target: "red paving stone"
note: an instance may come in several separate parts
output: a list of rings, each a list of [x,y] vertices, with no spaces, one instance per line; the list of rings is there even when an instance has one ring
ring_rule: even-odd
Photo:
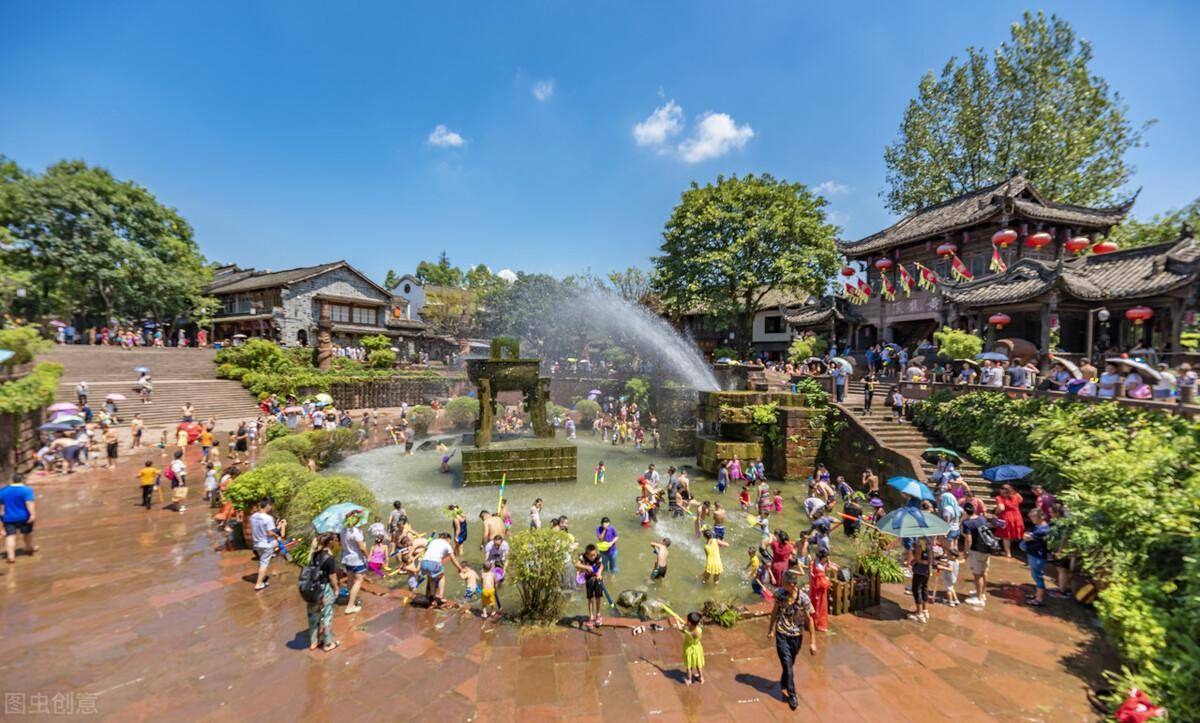
[[[259,594],[251,590],[255,565],[247,552],[219,552],[221,537],[207,522],[211,511],[198,498],[185,514],[137,507],[136,457],[123,459],[118,470],[32,479],[39,498],[38,555],[0,569],[0,635],[5,641],[0,673],[6,693],[93,695],[99,715],[112,720],[159,718],[223,721],[270,717],[283,720],[428,719],[442,721],[686,721],[823,719],[832,721],[1035,720],[1096,720],[1087,700],[1089,680],[1112,662],[1083,609],[1055,600],[1043,611],[1019,605],[1029,574],[1019,562],[996,559],[992,566],[997,582],[986,610],[936,605],[927,626],[902,619],[909,603],[899,586],[885,586],[885,604],[860,615],[834,617],[816,656],[805,655],[795,669],[802,707],[794,714],[778,698],[778,666],[763,618],[705,632],[706,683],[688,688],[682,682],[680,637],[674,630],[634,637],[626,627],[590,632],[564,626],[531,631],[477,618],[467,609],[433,611],[410,607],[405,593],[366,594],[362,614],[347,616],[337,607],[334,628],[341,647],[333,653],[308,652],[304,606],[295,592],[296,567],[276,563],[271,588]]]

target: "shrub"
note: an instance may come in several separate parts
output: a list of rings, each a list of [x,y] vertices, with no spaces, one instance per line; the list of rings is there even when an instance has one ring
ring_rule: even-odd
[[[381,351],[389,351],[392,345],[391,341],[386,335],[379,334],[364,336],[361,340],[361,345],[370,352]]]
[[[649,384],[646,379],[639,377],[633,377],[626,382],[625,387],[625,392],[631,401],[637,403],[639,407],[644,409],[648,400],[649,388]]]
[[[829,347],[828,341],[822,336],[812,335],[798,338],[792,341],[788,354],[789,361],[795,364],[800,363],[811,357],[822,357]]]
[[[13,356],[4,363],[4,367],[10,370],[17,365],[28,363],[33,360],[35,356],[50,349],[54,345],[51,341],[42,337],[38,327],[26,325],[0,328],[0,349],[13,352]]]
[[[428,429],[436,419],[436,412],[431,407],[424,405],[418,405],[409,408],[408,415],[408,419],[411,425],[419,436],[424,436],[428,433]]]
[[[630,357],[628,352],[624,349],[618,346],[611,346],[604,349],[601,353],[602,358],[609,366],[621,366],[628,362]]]
[[[267,443],[294,433],[286,425],[278,422],[272,422],[265,428],[264,437]]]
[[[739,358],[739,354],[735,349],[728,347],[717,347],[711,352],[714,359],[730,358],[735,360]]]
[[[456,397],[448,402],[446,408],[446,416],[455,427],[463,428],[473,425],[478,418],[480,413],[479,399],[471,397]]]
[[[0,384],[0,413],[23,414],[45,407],[53,402],[63,369],[62,365],[51,362],[43,362],[36,365],[30,373],[13,381]]]
[[[224,347],[216,353],[215,361],[219,365],[230,365],[252,371],[279,371],[291,365],[291,360],[277,344],[263,339],[252,339],[240,346]]]
[[[528,622],[549,623],[557,621],[562,614],[566,599],[561,590],[561,582],[566,561],[570,554],[571,540],[566,533],[550,529],[536,529],[517,532],[510,539],[510,557],[506,572],[520,593],[522,608],[519,614],[522,619]]]
[[[297,463],[275,463],[258,466],[240,475],[230,483],[227,492],[228,497],[237,509],[244,510],[251,509],[257,502],[265,497],[270,497],[275,501],[277,510],[286,510],[289,504],[301,487],[317,477],[306,467]]]
[[[340,427],[332,430],[326,430],[306,432],[303,436],[309,437],[309,442],[311,454],[319,468],[325,468],[342,460],[349,454],[357,450],[359,446],[357,435],[353,429]]]
[[[547,419],[552,421],[556,417],[563,418],[566,412],[566,408],[549,401],[545,404],[545,408]]]
[[[580,420],[582,424],[590,424],[601,412],[601,407],[598,402],[588,399],[582,399],[576,402],[574,409],[580,414]]]
[[[980,337],[965,331],[957,330],[944,326],[941,330],[934,332],[933,336],[939,350],[940,355],[953,359],[972,359],[983,350],[983,341]]]
[[[311,479],[299,489],[286,508],[286,516],[289,522],[289,534],[301,535],[311,538],[315,532],[311,526],[313,519],[328,507],[336,503],[349,502],[363,506],[376,515],[380,512],[379,505],[373,493],[360,481],[352,477],[340,475],[318,476]]]
[[[806,377],[800,379],[796,384],[796,393],[801,394],[804,398],[804,402],[807,406],[816,408],[827,407],[829,404],[830,396],[823,385],[814,379]]]
[[[389,349],[383,349],[381,350],[374,350],[369,353],[367,360],[368,366],[374,369],[390,369],[395,365],[397,358],[397,354]]]
[[[311,437],[306,434],[294,434],[282,437],[269,442],[264,448],[265,453],[280,451],[290,453],[296,456],[301,462],[312,456]]]
[[[303,464],[303,461],[293,453],[277,449],[270,451],[264,451],[255,462],[256,466],[264,466],[274,464]]]

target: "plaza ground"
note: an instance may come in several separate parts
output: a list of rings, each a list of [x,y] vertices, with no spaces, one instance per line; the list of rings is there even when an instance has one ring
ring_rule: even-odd
[[[270,588],[258,594],[252,588],[256,566],[247,551],[218,552],[221,537],[209,522],[211,511],[200,499],[199,465],[191,465],[192,505],[184,514],[140,507],[134,474],[146,455],[125,453],[117,470],[30,478],[38,496],[38,554],[0,567],[0,675],[6,695],[92,695],[98,715],[112,720],[169,719],[442,720],[764,720],[806,717],[833,721],[1098,720],[1087,694],[1112,660],[1085,610],[1060,599],[1039,610],[1019,603],[1030,589],[1026,569],[1017,561],[993,559],[996,581],[986,610],[936,605],[927,626],[903,619],[910,602],[900,585],[885,586],[885,603],[865,614],[831,617],[831,634],[821,634],[818,653],[796,667],[801,709],[795,714],[778,699],[778,665],[762,619],[742,622],[731,630],[705,629],[706,684],[689,688],[682,683],[680,636],[674,630],[635,637],[624,627],[589,633],[566,625],[533,631],[479,619],[466,610],[432,611],[410,607],[404,597],[366,595],[361,614],[346,617],[338,606],[334,631],[342,646],[332,653],[308,652],[304,605],[295,590],[296,567],[274,564]]]

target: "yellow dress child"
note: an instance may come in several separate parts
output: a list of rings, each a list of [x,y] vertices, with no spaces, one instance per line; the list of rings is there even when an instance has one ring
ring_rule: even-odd
[[[701,642],[702,628],[699,623],[701,619],[699,613],[693,612],[688,615],[686,622],[681,620],[677,623],[683,635],[683,645],[684,663],[687,670],[687,684],[691,685],[694,673],[699,683],[704,683],[703,668],[705,664],[704,653]]]

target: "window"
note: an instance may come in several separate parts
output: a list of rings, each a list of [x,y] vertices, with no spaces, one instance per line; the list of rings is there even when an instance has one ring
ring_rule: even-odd
[[[780,315],[773,315],[764,318],[764,333],[773,334],[783,333],[783,317]]]
[[[374,325],[377,323],[377,313],[375,308],[361,308],[355,307],[353,310],[353,322],[357,324]]]
[[[337,304],[329,304],[330,321],[347,323],[350,322],[350,307],[345,305]]]
[[[404,293],[407,294],[411,293],[411,284],[409,283],[405,283],[404,288]]]

